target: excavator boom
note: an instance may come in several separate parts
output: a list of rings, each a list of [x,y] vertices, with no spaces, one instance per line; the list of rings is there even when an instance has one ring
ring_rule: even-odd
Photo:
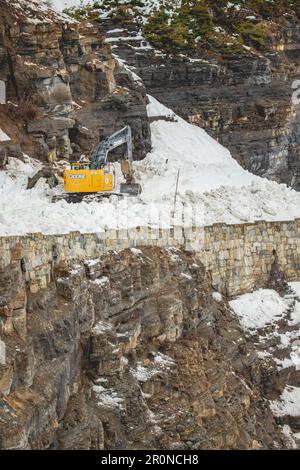
[[[133,174],[132,136],[132,134],[130,126],[125,126],[124,128],[108,137],[98,144],[92,154],[92,160],[91,169],[98,169],[102,167],[107,163],[109,152],[112,151],[122,145],[126,144],[126,158],[121,160],[121,169],[126,182],[127,183],[121,183],[120,188],[120,192],[132,195],[138,195],[141,191],[141,186],[135,182]]]
[[[91,155],[92,163],[91,168],[96,169],[101,168],[107,161],[109,152],[122,145],[126,143],[127,160],[132,163],[133,159],[132,154],[132,135],[130,126],[127,126],[106,138],[96,146],[94,150]]]

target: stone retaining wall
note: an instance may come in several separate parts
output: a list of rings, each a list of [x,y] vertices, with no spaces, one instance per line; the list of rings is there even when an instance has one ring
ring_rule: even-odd
[[[143,227],[126,230],[110,230],[101,233],[83,234],[76,232],[60,235],[43,235],[38,233],[24,236],[0,237],[0,285],[1,283],[1,272],[5,274],[5,267],[14,262],[22,261],[22,268],[31,292],[35,292],[47,286],[51,279],[53,265],[63,261],[69,262],[79,260],[94,259],[111,250],[121,250],[141,246],[175,247],[194,251],[199,259],[211,273],[213,286],[225,294],[232,296],[264,286],[269,276],[273,263],[276,257],[279,266],[288,280],[295,280],[300,279],[300,219],[292,221],[278,222],[267,222],[261,221],[251,224],[232,225],[218,224],[207,227],[197,227],[187,228],[175,227],[171,229],[150,229]]]

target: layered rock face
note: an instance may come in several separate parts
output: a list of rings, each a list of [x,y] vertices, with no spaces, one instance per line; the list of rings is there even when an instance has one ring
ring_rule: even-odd
[[[8,130],[14,142],[10,146],[11,154],[25,152],[34,157],[52,162],[59,158],[74,158],[83,153],[88,153],[99,140],[128,124],[132,126],[134,138],[134,159],[144,158],[150,147],[150,132],[146,112],[147,99],[143,87],[132,79],[131,74],[121,67],[113,57],[109,46],[104,44],[104,37],[101,25],[88,22],[80,23],[66,16],[55,13],[39,2],[27,0],[23,2],[0,0],[0,79],[6,83],[8,105],[0,105],[0,123],[3,128]]]
[[[202,264],[190,254],[176,249],[147,248],[110,252],[95,260],[58,262],[53,251],[52,272],[47,286],[34,293],[29,291],[25,281],[26,266],[22,245],[12,248],[10,265],[0,271],[1,378],[0,383],[0,449],[138,449],[229,449],[284,448],[288,445],[271,412],[266,398],[276,399],[284,387],[287,372],[279,373],[272,358],[261,360],[256,356],[254,342],[247,340],[226,302],[212,294],[211,281]]]
[[[299,48],[299,22],[296,17],[287,17],[280,21],[279,30],[258,50],[249,47],[238,53],[219,55],[203,49],[198,53],[194,50],[189,58],[186,52],[173,58],[151,48],[141,36],[139,26],[134,20],[120,23],[109,20],[103,21],[103,26],[110,44],[114,46],[114,52],[128,62],[142,79],[148,92],[191,123],[201,126],[211,135],[228,148],[243,167],[256,174],[289,184],[295,189],[300,190],[299,153],[299,106],[292,103],[292,82],[300,77]]]
[[[106,19],[79,22],[66,16],[57,14],[29,0],[21,3],[1,0],[0,78],[6,82],[8,99],[17,105],[0,106],[0,124],[10,130],[12,141],[9,146],[12,154],[20,152],[19,142],[23,151],[38,158],[51,161],[61,157],[76,159],[81,153],[87,154],[98,140],[127,124],[132,125],[135,145],[134,159],[142,159],[150,149],[150,133],[145,106],[147,101],[145,90],[187,120],[202,127],[228,148],[243,167],[256,174],[289,184],[299,190],[299,107],[292,102],[292,82],[300,77],[299,56],[299,20],[293,15],[281,20],[279,27],[260,50],[249,47],[238,53],[219,55],[202,50],[189,57],[184,53],[172,58],[150,47],[140,34],[140,25],[133,19],[121,23],[116,20]],[[128,70],[121,66],[118,57],[127,62],[142,79],[142,85]]]

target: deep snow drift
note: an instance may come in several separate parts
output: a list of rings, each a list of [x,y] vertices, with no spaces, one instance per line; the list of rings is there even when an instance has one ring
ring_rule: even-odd
[[[63,192],[62,186],[51,191],[42,179],[34,189],[26,190],[27,178],[35,173],[40,167],[40,163],[26,157],[25,163],[12,158],[6,171],[0,171],[0,235],[15,235],[35,232],[50,233],[63,233],[71,231],[92,232],[100,231],[110,228],[121,228],[148,225],[167,227],[174,222],[170,218],[174,205],[174,195],[178,170],[180,170],[178,195],[175,216],[175,224],[211,224],[217,222],[238,223],[259,220],[290,220],[300,216],[300,194],[286,187],[256,176],[242,169],[226,149],[215,141],[203,130],[186,122],[149,96],[148,115],[157,118],[151,125],[153,150],[143,161],[135,162],[136,178],[142,182],[143,192],[140,197],[119,199],[115,195],[100,202],[68,204],[64,201],[51,203],[51,195]],[[120,182],[120,168],[116,163],[116,171]],[[165,116],[170,120],[158,119]]]

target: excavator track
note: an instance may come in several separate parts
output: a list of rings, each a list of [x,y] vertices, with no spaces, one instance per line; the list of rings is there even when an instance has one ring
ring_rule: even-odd
[[[108,193],[73,193],[56,195],[52,197],[52,202],[54,203],[59,201],[64,200],[68,203],[78,203],[85,202],[89,203],[94,202],[100,202],[100,201],[113,195],[117,196],[120,198],[124,198],[124,195],[119,193],[110,192]]]

